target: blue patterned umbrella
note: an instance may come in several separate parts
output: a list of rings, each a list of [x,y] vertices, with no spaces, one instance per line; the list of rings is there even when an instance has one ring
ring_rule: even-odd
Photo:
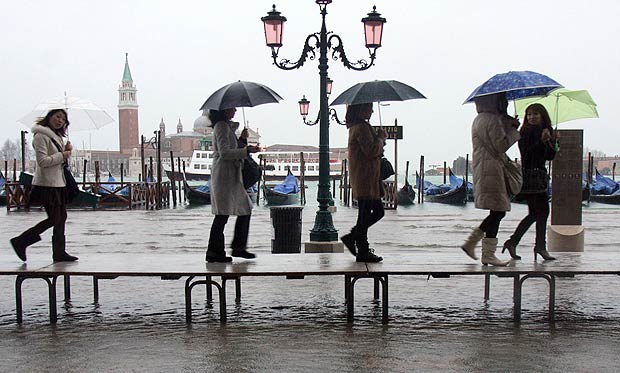
[[[475,89],[463,103],[473,102],[474,98],[493,94],[505,92],[507,100],[513,100],[526,97],[535,96],[542,96],[555,89],[563,87],[562,85],[545,75],[530,71],[511,71],[506,73],[498,74],[494,76]]]

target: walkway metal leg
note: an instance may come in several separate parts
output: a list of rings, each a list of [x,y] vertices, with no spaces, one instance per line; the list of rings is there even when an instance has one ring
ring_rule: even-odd
[[[379,278],[375,277],[374,280],[373,299],[374,301],[378,301],[379,299],[379,290],[380,282]]]
[[[237,301],[237,302],[241,300],[241,281],[240,277],[239,277],[235,279],[235,292],[236,296],[235,301]]]
[[[185,295],[186,317],[186,323],[191,323],[192,321],[192,305],[191,288],[192,290],[191,282],[194,278],[194,276],[189,276],[185,283]]]
[[[70,280],[70,276],[68,275],[63,275],[64,291],[64,301],[66,302],[70,302],[71,298],[71,292],[70,287],[71,289]]]
[[[99,297],[99,291],[98,280],[97,276],[93,276],[93,289],[94,303],[98,303]]]
[[[555,320],[555,276],[551,275],[550,275],[548,279],[549,285],[549,322],[554,322]]]
[[[382,285],[383,286],[382,293],[382,322],[383,324],[387,324],[389,320],[388,315],[388,277],[386,274],[383,278]]]
[[[221,288],[219,289],[220,311],[220,323],[224,324],[227,320],[226,305],[226,291],[225,287],[226,285],[226,281],[224,278],[222,281]]]
[[[57,276],[54,276],[51,281],[47,278],[43,279],[48,283],[49,293],[50,316],[50,323],[55,324],[57,321],[57,317],[56,294],[56,290]]]
[[[345,303],[349,298],[350,288],[351,280],[351,276],[345,274],[344,277],[344,290]]]
[[[210,281],[212,281],[212,277],[210,276],[206,276],[206,295],[207,299],[205,299],[209,302],[212,302],[213,298],[212,291],[212,287]]]
[[[18,275],[16,278],[15,288],[16,294],[16,317],[17,323],[21,324],[22,322],[22,284],[25,279],[24,277]]]
[[[487,301],[490,299],[490,274],[485,274],[484,276],[485,280],[484,289],[484,300]]]
[[[355,283],[358,278],[356,277],[351,279],[350,278],[350,282],[348,286],[349,290],[348,295],[347,301],[346,299],[347,305],[347,321],[349,322],[353,322],[354,318],[354,289]]]
[[[515,275],[513,282],[513,320],[516,322],[520,322],[521,317],[521,313],[522,283],[519,275]]]

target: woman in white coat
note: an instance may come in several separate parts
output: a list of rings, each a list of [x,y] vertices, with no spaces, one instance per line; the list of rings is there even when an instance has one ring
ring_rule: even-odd
[[[72,146],[70,142],[64,143],[63,138],[67,133],[69,123],[65,109],[55,109],[49,111],[45,117],[39,119],[32,130],[33,136],[32,142],[36,155],[37,165],[32,183],[33,187],[30,197],[32,202],[40,203],[44,208],[47,214],[47,218],[18,236],[10,240],[16,254],[21,260],[26,261],[26,248],[31,245],[41,240],[40,234],[53,226],[52,247],[54,261],[74,261],[79,259],[65,252],[65,224],[67,217],[65,187],[66,183],[63,170],[63,165],[71,155]]]
[[[497,234],[501,220],[505,215],[506,211],[510,211],[511,204],[504,177],[504,169],[502,157],[506,157],[505,152],[520,139],[518,130],[519,124],[518,119],[508,116],[507,111],[508,103],[504,93],[479,97],[474,100],[478,114],[473,122],[472,131],[473,157],[472,161],[475,204],[476,208],[490,210],[489,214],[483,221],[479,227],[475,228],[461,247],[464,252],[473,259],[477,259],[475,252],[475,248],[478,242],[482,239],[482,253],[481,262],[485,265],[506,266],[510,261],[502,261],[495,256],[497,245]]]
[[[236,112],[235,108],[220,110],[209,110],[209,116],[213,129],[213,151],[214,149],[210,186],[212,212],[215,216],[211,227],[206,257],[207,262],[229,262],[233,260],[225,254],[225,244],[224,229],[230,215],[237,216],[235,224],[234,235],[231,245],[232,256],[253,259],[256,255],[247,251],[247,244],[252,206],[252,203],[243,185],[242,176],[242,164],[248,154],[257,152],[261,149],[256,146],[247,146],[238,148],[235,132],[239,128],[239,123],[231,121]]]

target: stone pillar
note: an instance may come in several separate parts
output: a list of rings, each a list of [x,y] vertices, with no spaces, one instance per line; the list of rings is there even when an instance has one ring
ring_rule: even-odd
[[[551,224],[548,230],[548,251],[559,251],[580,252],[584,251],[584,238],[585,232],[582,223],[582,198],[583,148],[583,130],[559,130],[560,150],[556,155],[552,167],[552,191]]]

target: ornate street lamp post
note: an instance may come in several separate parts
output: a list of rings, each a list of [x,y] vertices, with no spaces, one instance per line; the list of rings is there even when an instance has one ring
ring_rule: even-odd
[[[365,44],[368,49],[370,61],[361,59],[354,62],[349,61],[345,53],[342,40],[338,35],[331,32],[327,32],[325,20],[327,13],[326,8],[333,0],[316,0],[321,12],[322,20],[321,31],[307,36],[301,56],[297,62],[292,62],[288,59],[283,58],[278,62],[278,55],[280,47],[282,47],[283,27],[286,18],[277,11],[274,4],[272,9],[267,16],[261,18],[264,24],[266,44],[272,51],[273,64],[284,70],[292,70],[302,67],[307,59],[314,60],[318,49],[319,55],[320,96],[319,121],[320,125],[319,144],[319,184],[317,198],[319,205],[314,227],[310,232],[310,241],[330,242],[338,240],[337,232],[333,225],[333,221],[328,208],[331,198],[329,180],[329,116],[327,96],[328,83],[330,91],[332,82],[328,82],[327,72],[328,68],[328,50],[334,60],[340,59],[345,67],[358,71],[362,71],[371,67],[374,63],[377,48],[381,47],[381,41],[383,25],[386,21],[376,10],[376,6],[363,20],[365,36]],[[300,114],[306,119],[309,102],[304,103],[305,97],[300,102]]]

